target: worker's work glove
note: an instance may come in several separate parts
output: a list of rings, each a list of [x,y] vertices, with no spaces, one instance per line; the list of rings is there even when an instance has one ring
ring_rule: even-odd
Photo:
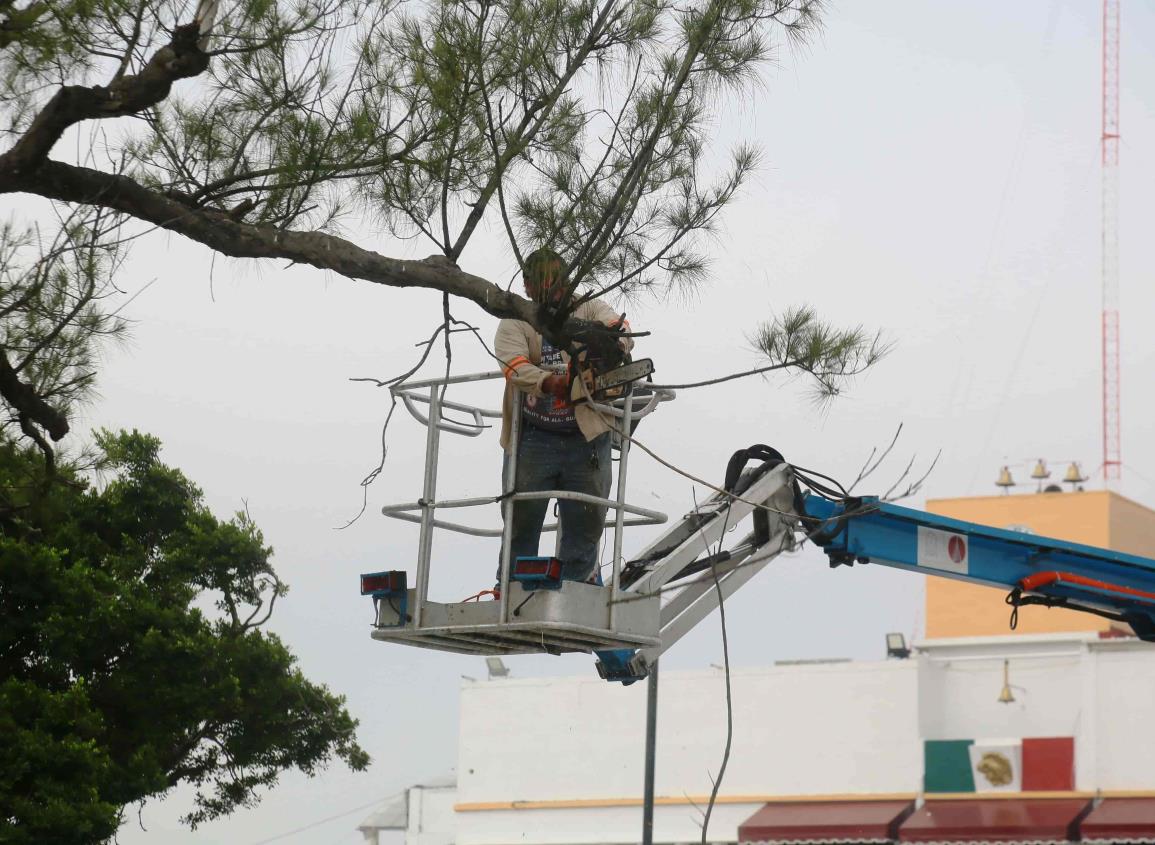
[[[568,374],[551,374],[544,379],[541,384],[541,389],[544,394],[550,395],[563,402],[567,402],[569,398],[570,382]]]

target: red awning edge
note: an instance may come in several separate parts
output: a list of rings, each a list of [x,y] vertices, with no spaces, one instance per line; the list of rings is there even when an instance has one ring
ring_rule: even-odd
[[[891,800],[778,802],[767,803],[738,827],[738,840],[741,845],[756,843],[774,843],[778,845],[805,845],[818,842],[862,845],[894,842],[899,826],[914,810],[914,800]]]
[[[1107,841],[1119,843],[1155,843],[1155,797],[1133,797],[1129,798],[1106,798],[1087,815],[1080,825],[1082,839],[1087,842],[1102,842]]]
[[[1092,803],[1088,799],[1006,798],[978,799],[969,800],[928,800],[903,823],[899,830],[899,842],[931,844],[988,842],[1011,843],[1050,843],[1071,841],[1077,837],[1077,825]]]

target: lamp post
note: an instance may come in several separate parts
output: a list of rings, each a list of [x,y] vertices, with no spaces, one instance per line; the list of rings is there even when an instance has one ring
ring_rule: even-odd
[[[649,669],[647,680],[647,699],[644,780],[642,845],[653,845],[654,790],[658,680],[658,663],[656,660]]]

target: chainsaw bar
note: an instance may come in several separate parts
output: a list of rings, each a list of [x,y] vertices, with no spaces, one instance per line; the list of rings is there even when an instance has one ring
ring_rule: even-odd
[[[592,393],[595,399],[616,398],[624,394],[624,386],[649,376],[654,372],[653,359],[645,358],[627,364],[596,376]]]

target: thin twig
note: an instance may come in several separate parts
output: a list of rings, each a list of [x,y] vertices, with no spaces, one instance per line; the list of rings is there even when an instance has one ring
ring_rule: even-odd
[[[852,492],[856,485],[871,475],[878,467],[884,459],[888,456],[895,446],[903,428],[903,423],[900,422],[890,443],[873,464],[870,463],[877,451],[877,447],[872,448],[871,452],[858,474],[856,478],[847,488],[848,492]]]
[[[882,501],[891,502],[898,501],[913,495],[918,492],[935,467],[942,453],[941,448],[927,469],[922,476],[912,483],[901,493],[892,497],[890,494],[893,490],[893,486],[885,496],[881,497]]]
[[[709,823],[731,753],[733,736],[733,714],[732,691],[727,629],[724,597],[717,571],[717,563],[712,563],[711,570],[715,588],[717,593],[723,649],[726,701],[726,737],[723,755],[717,776],[714,781],[702,826],[701,844],[705,845],[707,841]],[[721,547],[721,540],[719,540],[719,551]]]
[[[712,379],[689,383],[670,385],[661,385],[657,384],[651,385],[655,389],[664,389],[668,390],[687,389],[714,385],[750,376],[792,367],[799,366],[802,362],[797,359],[780,363],[757,368]]]

